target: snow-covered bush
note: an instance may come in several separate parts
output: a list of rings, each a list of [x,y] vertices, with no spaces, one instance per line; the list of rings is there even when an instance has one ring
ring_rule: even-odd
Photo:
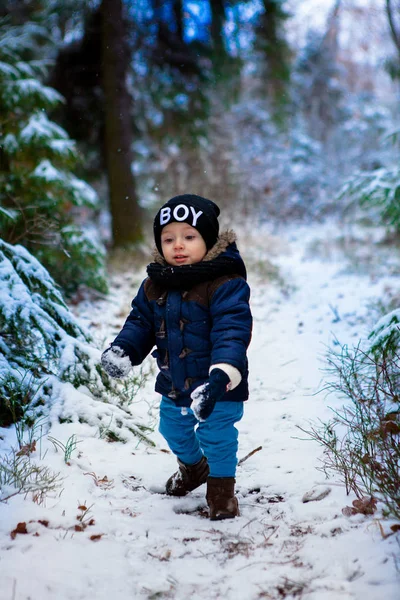
[[[400,309],[395,309],[382,317],[375,325],[369,337],[371,346],[370,345],[371,352],[378,354],[383,352],[384,350],[392,355],[400,354]]]
[[[22,246],[12,246],[0,239],[0,279],[2,290],[0,297],[0,326],[2,333],[0,345],[0,393],[1,397],[0,424],[16,420],[23,415],[26,420],[28,411],[32,412],[32,420],[38,406],[45,406],[47,401],[51,396],[54,379],[67,381],[71,379],[71,371],[79,371],[82,384],[91,385],[86,363],[80,363],[79,350],[89,345],[90,338],[80,327],[68,309],[52,278],[39,262]]]
[[[20,447],[24,441],[22,427],[31,428],[40,416],[48,416],[56,403],[58,409],[52,414],[61,421],[90,422],[95,428],[103,427],[105,422],[114,424],[108,428],[113,439],[123,440],[134,437],[150,442],[145,436],[149,428],[141,424],[130,413],[125,405],[126,391],[111,381],[100,365],[100,350],[94,347],[91,337],[79,324],[66,305],[52,278],[43,266],[22,246],[13,246],[0,240],[0,329],[2,333],[0,341],[0,427],[20,421],[18,440]]]
[[[387,227],[388,231],[393,231],[400,235],[400,170],[398,166],[394,166],[388,168],[384,167],[371,171],[360,171],[353,175],[344,185],[340,193],[340,197],[346,197],[351,201],[355,202],[365,209],[367,214],[373,222],[380,222]]]
[[[389,233],[400,234],[400,170],[399,166],[400,150],[400,130],[391,130],[389,117],[376,110],[374,122],[379,121],[379,135],[374,142],[370,139],[369,157],[374,151],[376,159],[371,162],[364,161],[344,183],[338,195],[338,200],[345,199],[347,203],[361,207],[363,214],[374,224],[379,223],[386,227]]]
[[[78,226],[79,218],[85,217],[96,208],[98,201],[95,191],[87,184],[73,175],[71,169],[77,164],[78,156],[75,144],[63,129],[49,119],[47,112],[63,101],[62,97],[53,89],[43,85],[42,80],[46,73],[46,62],[42,60],[26,60],[25,56],[35,55],[35,36],[44,31],[28,23],[21,27],[11,27],[0,23],[0,233],[2,238],[12,244],[21,244],[28,248],[50,272],[66,293],[72,293],[82,284],[103,292],[107,289],[104,268],[105,251],[102,246],[94,237],[87,234]]]

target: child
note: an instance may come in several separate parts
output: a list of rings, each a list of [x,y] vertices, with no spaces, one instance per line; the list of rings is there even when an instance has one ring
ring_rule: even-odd
[[[160,370],[154,387],[161,395],[159,430],[178,459],[179,470],[166,482],[166,493],[173,496],[183,496],[207,481],[207,499],[211,521],[239,516],[238,502],[234,494],[235,474],[237,463],[238,433],[235,424],[243,417],[243,403],[248,397],[248,371],[246,353],[251,337],[252,319],[249,304],[250,289],[246,281],[246,269],[235,243],[236,235],[231,230],[219,235],[218,205],[200,196],[185,194],[170,199],[157,213],[154,223],[154,233],[156,248],[155,261],[147,267],[147,276],[132,303],[132,309],[120,333],[102,356],[102,365],[110,376],[119,378],[127,375],[132,365],[139,365],[152,349]]]

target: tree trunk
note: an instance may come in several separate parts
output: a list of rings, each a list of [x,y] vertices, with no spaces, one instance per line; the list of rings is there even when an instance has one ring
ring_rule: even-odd
[[[276,0],[263,0],[264,12],[261,18],[261,26],[259,35],[262,37],[261,46],[263,49],[267,67],[266,87],[267,95],[271,98],[278,120],[280,111],[286,104],[288,100],[287,93],[287,87],[290,76],[289,58],[290,52],[289,48],[284,36],[283,30],[284,22],[287,16],[284,12],[280,2]]]
[[[391,0],[386,0],[386,9],[390,30],[392,38],[397,50],[397,51],[400,56],[400,28],[397,30],[394,17],[394,12],[395,10],[391,4]],[[398,9],[400,13],[400,5]]]
[[[130,57],[127,45],[122,0],[102,0],[102,42],[103,86],[105,101],[105,151],[109,189],[113,242],[113,246],[123,246],[139,241],[142,236],[141,210],[138,202],[132,170],[133,155],[131,147],[133,136],[131,97],[127,89],[126,80]]]
[[[176,24],[177,30],[177,36],[180,41],[184,42],[184,17],[183,0],[174,0],[173,9],[175,17]]]
[[[224,0],[210,0],[211,18],[211,28],[210,26],[211,40],[214,51],[221,52],[219,51],[225,52],[224,39],[223,27],[226,16],[225,11]]]

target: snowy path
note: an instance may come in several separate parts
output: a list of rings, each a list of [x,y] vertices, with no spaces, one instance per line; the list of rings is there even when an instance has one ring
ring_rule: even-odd
[[[175,468],[175,462],[157,431],[152,436],[158,447],[149,449],[142,445],[109,444],[97,438],[87,424],[66,424],[53,427],[52,435],[63,440],[73,433],[78,434],[80,455],[65,470],[64,494],[42,507],[19,498],[0,508],[0,600],[79,600],[171,599],[180,600],[298,598],[305,600],[398,600],[400,581],[394,558],[400,548],[394,536],[384,540],[375,518],[342,516],[341,509],[352,502],[342,486],[325,480],[323,474],[315,469],[322,452],[316,443],[299,439],[305,437],[296,425],[307,426],[308,421],[329,418],[328,404],[340,406],[341,400],[314,394],[321,384],[323,360],[326,348],[337,337],[341,343],[354,343],[365,334],[362,323],[370,299],[381,294],[386,280],[346,273],[343,260],[326,262],[305,252],[307,231],[281,239],[279,254],[271,259],[278,265],[285,283],[273,285],[263,280],[259,265],[250,270],[255,331],[249,355],[251,371],[251,397],[240,425],[240,458],[259,446],[263,447],[238,468],[237,487],[242,517],[231,521],[211,523],[205,516],[204,486],[182,500],[151,493],[149,489],[161,485]],[[121,306],[127,307],[126,286],[115,293],[112,300],[91,315],[92,320],[102,319],[107,311],[114,331],[122,323]],[[90,508],[86,521],[96,521],[81,532],[73,531],[80,503]],[[18,535],[12,542],[9,533],[19,521],[27,521],[28,535]],[[322,500],[302,503],[303,495],[312,490],[328,493]],[[48,457],[52,467],[61,470],[61,455],[49,452]],[[86,473],[95,473],[99,479],[106,475],[110,484],[96,482]],[[141,394],[153,394],[151,381]],[[266,249],[257,249],[262,254],[272,242],[265,240]],[[148,410],[143,402],[136,409]],[[247,256],[250,268],[254,257]],[[96,542],[89,537],[101,536]]]

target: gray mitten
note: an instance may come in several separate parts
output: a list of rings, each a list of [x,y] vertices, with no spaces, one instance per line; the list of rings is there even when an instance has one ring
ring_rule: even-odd
[[[102,366],[111,378],[125,378],[129,373],[132,367],[132,365],[128,356],[123,349],[118,346],[111,346],[102,353],[101,360]]]

